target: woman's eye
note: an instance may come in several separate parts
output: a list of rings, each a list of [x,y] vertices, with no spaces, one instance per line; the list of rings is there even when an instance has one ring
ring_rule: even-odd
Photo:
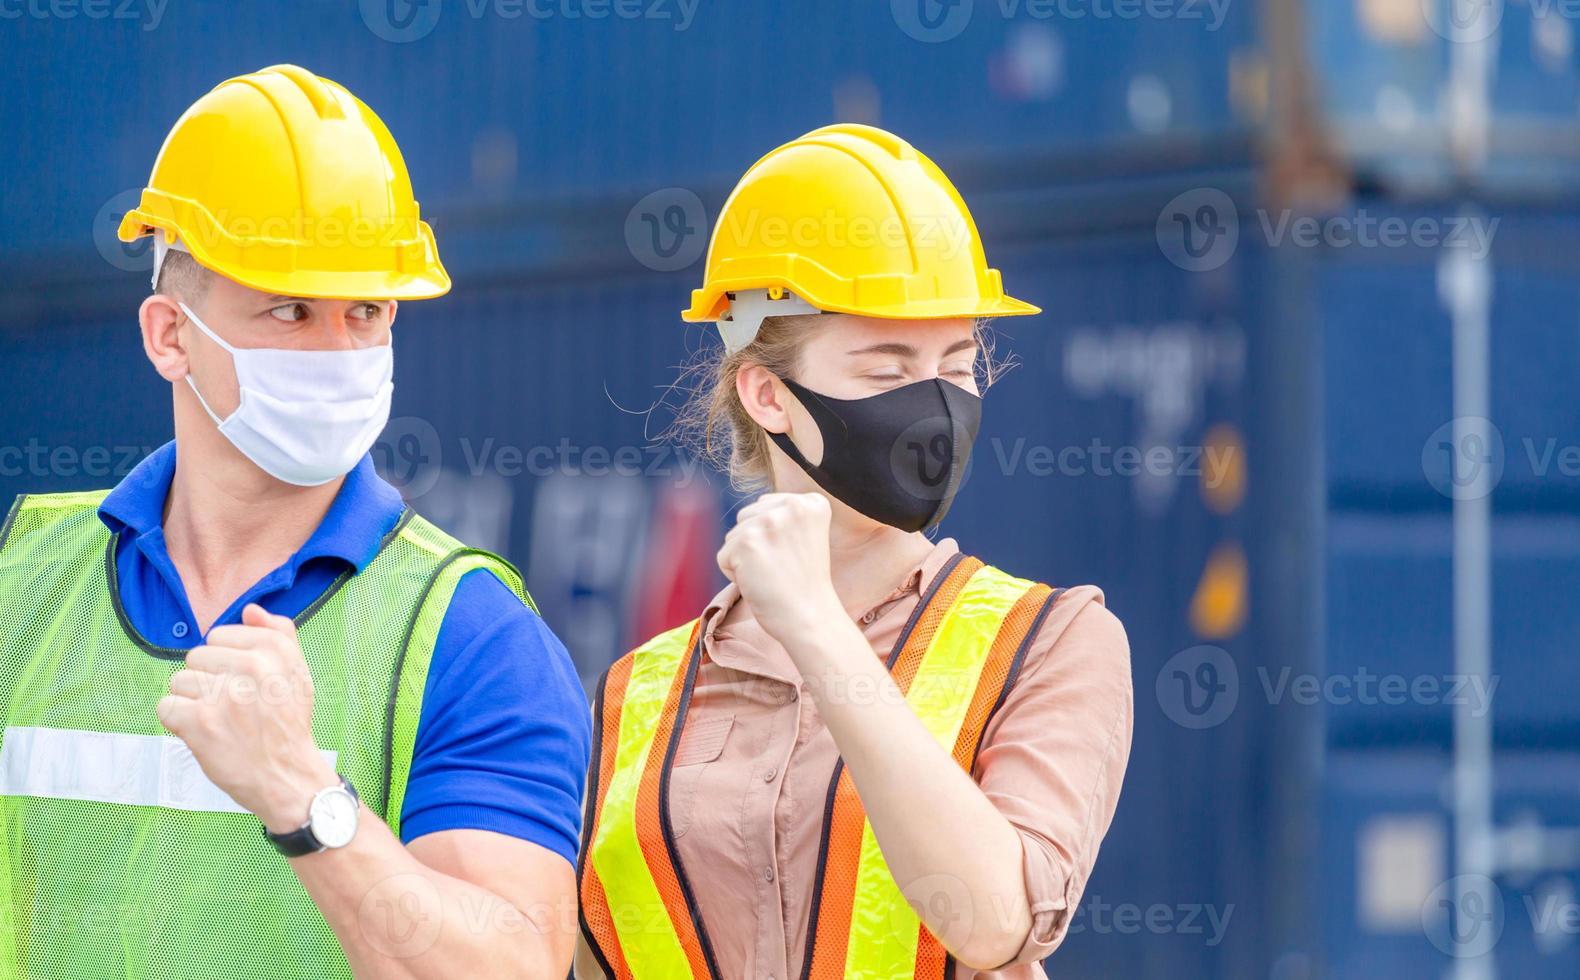
[[[294,303],[283,305],[270,310],[270,314],[278,320],[291,323],[300,322],[308,318],[309,312],[305,304],[299,303]]]
[[[383,307],[375,303],[364,303],[354,307],[351,313],[354,320],[377,321],[383,314]]]

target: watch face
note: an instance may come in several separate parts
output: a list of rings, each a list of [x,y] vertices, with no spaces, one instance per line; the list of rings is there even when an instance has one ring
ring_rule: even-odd
[[[343,787],[334,787],[320,792],[311,803],[309,818],[312,833],[323,846],[329,848],[343,847],[351,841],[357,828],[359,804]]]

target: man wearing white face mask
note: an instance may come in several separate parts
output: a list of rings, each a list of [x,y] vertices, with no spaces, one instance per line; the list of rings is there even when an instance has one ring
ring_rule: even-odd
[[[393,353],[389,337],[377,337],[379,321],[393,321],[392,312],[379,303],[361,303],[361,319],[374,335],[363,339],[372,346],[333,350],[238,349],[216,334],[182,301],[176,305],[196,328],[231,356],[238,389],[237,409],[223,420],[203,396],[189,370],[185,379],[220,433],[261,469],[282,482],[303,487],[317,487],[346,475],[370,448],[388,420],[393,389]],[[286,304],[270,313],[286,310],[289,317],[305,306]],[[162,261],[168,247],[157,245]],[[158,288],[158,262],[153,285]]]
[[[415,515],[374,471],[368,452],[389,418],[394,376],[391,329],[400,303],[449,291],[430,228],[420,220],[400,151],[376,115],[342,87],[291,65],[225,81],[185,113],[167,138],[138,208],[126,214],[121,237],[155,236],[154,292],[139,311],[144,352],[172,391],[176,437],[108,492],[22,496],[0,523],[0,978],[566,976],[575,942],[575,858],[589,739],[587,706],[567,654],[530,605],[518,573],[501,558],[466,547]]]

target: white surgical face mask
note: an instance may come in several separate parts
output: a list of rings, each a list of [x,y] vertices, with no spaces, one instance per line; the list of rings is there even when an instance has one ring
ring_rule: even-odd
[[[235,348],[216,335],[184,304],[179,305],[194,324],[233,358],[241,402],[229,417],[222,419],[213,412],[188,373],[187,382],[222,434],[258,467],[280,480],[297,486],[317,486],[346,475],[369,450],[388,421],[392,396],[393,357],[391,345],[344,351],[311,351]]]

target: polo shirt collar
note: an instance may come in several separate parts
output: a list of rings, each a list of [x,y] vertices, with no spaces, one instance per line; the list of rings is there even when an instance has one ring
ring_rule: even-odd
[[[370,455],[365,455],[347,476],[325,517],[298,555],[303,560],[319,557],[339,557],[354,566],[358,572],[363,571],[381,549],[385,537],[402,515],[405,505],[398,491],[377,474]]]
[[[169,492],[175,469],[176,445],[173,440],[153,452],[129,472],[110,492],[101,503],[98,513],[101,520],[114,535],[129,531],[134,535],[145,535],[162,526],[164,504]]]
[[[347,476],[321,523],[288,564],[293,572],[308,560],[337,557],[362,572],[380,550],[384,538],[402,515],[405,506],[397,490],[377,475],[370,455],[366,455]],[[99,517],[112,533],[129,532],[135,536],[162,535],[163,514],[176,466],[176,444],[173,440],[155,451],[124,477],[100,504]]]

